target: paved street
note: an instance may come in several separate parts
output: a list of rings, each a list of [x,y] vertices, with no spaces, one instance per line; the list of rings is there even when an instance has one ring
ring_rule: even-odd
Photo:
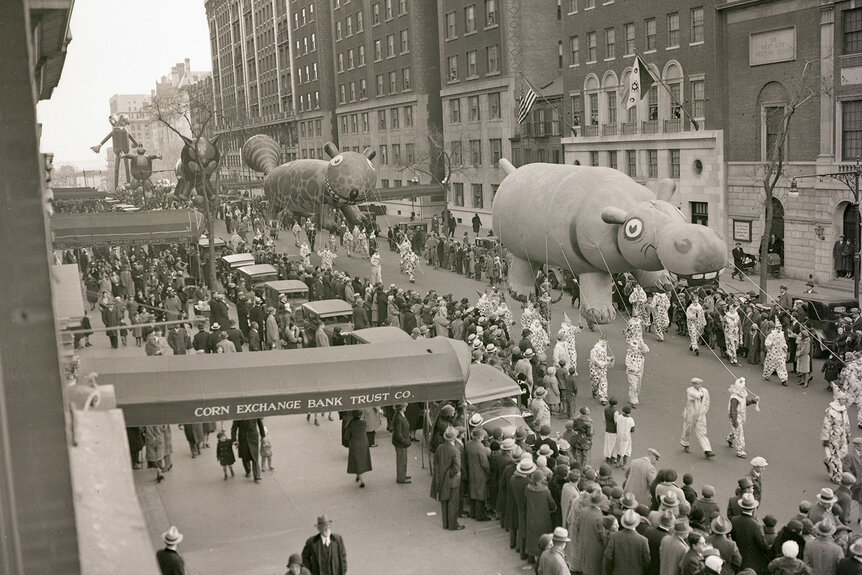
[[[351,573],[521,573],[524,565],[508,546],[508,536],[494,523],[478,523],[465,518],[466,531],[443,532],[437,503],[429,497],[429,472],[422,470],[419,443],[411,447],[409,468],[413,485],[395,484],[394,453],[388,432],[378,431],[378,448],[372,450],[374,469],[362,491],[345,472],[347,451],[340,446],[340,424],[322,419],[320,427],[308,424],[302,416],[265,419],[273,444],[275,471],[266,472],[260,485],[242,477],[240,462],[236,462],[237,478],[224,482],[212,447],[193,461],[181,430],[173,428],[174,467],[163,483],[156,485],[151,471],[135,471],[137,489],[145,511],[153,544],[160,546],[159,534],[173,523],[186,535],[180,548],[191,574],[281,573],[289,555],[300,551],[305,539],[315,533],[315,516],[326,513],[334,519],[333,531],[344,536]],[[830,486],[824,468],[819,436],[822,414],[831,396],[823,390],[822,360],[814,361],[815,380],[807,391],[792,383],[788,388],[760,379],[760,366],[722,364],[706,347],[698,358],[687,350],[688,340],[671,334],[663,344],[647,333],[644,337],[652,352],[647,355],[641,407],[635,411],[634,457],[642,457],[647,447],[656,447],[663,455],[659,467],[673,467],[680,474],[692,472],[698,489],[707,482],[717,487],[717,500],[724,509],[738,478],[749,472],[749,464],[726,447],[728,387],[740,374],[748,379],[750,389],[762,397],[760,414],[750,407],[746,432],[748,456],[762,455],[768,460],[760,515],[774,514],[782,526],[795,512],[799,499],[813,499],[821,487]],[[686,386],[693,375],[703,378],[713,397],[708,427],[717,457],[707,461],[696,445],[687,456],[679,445]],[[433,270],[423,264],[413,287],[423,294],[429,289],[475,300],[485,285],[447,271]],[[592,463],[600,464],[603,429],[601,406],[590,398],[587,359],[598,332],[583,331],[579,339],[579,404],[590,407],[596,431]],[[604,326],[617,361],[609,375],[611,395],[626,399],[623,331],[624,319],[620,316],[613,325]],[[398,273],[398,258],[382,241],[383,281],[408,287],[407,277]],[[97,346],[81,352],[82,358],[110,354],[143,354],[143,349],[133,347],[111,352],[103,334],[91,338]],[[370,267],[367,260],[347,258],[341,250],[335,266],[352,274],[368,275]],[[553,309],[553,328],[558,327],[564,311],[574,314],[565,296]],[[282,233],[279,249],[295,253],[291,233]],[[756,289],[756,285],[725,279],[726,288]],[[554,430],[563,430],[564,420],[554,419]],[[517,315],[520,305],[510,300],[509,305]],[[318,250],[326,236],[318,238]],[[623,472],[614,471],[619,482]],[[799,282],[790,282],[793,292]]]

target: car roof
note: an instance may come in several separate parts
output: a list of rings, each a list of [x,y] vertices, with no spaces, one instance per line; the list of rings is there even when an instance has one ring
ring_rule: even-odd
[[[242,253],[238,254],[233,254],[222,256],[222,260],[227,263],[232,263],[249,260],[254,260],[254,255],[250,253]]]
[[[269,287],[279,292],[284,291],[288,292],[301,290],[308,291],[308,286],[300,280],[275,280],[262,283],[261,286]]]
[[[342,314],[353,313],[352,306],[346,301],[339,299],[327,299],[303,303],[303,307],[319,315],[338,314]]]
[[[355,330],[349,333],[366,343],[383,343],[407,341],[413,341],[412,337],[400,328],[392,326],[382,326]]]
[[[269,264],[256,264],[252,265],[245,266],[238,268],[238,272],[239,271],[250,276],[255,275],[271,273],[278,273],[276,268]]]
[[[831,294],[816,293],[818,294],[799,294],[790,296],[792,300],[800,300],[805,302],[809,301],[821,303],[826,303],[830,304],[837,303],[846,305],[848,309],[854,307],[858,307],[858,302],[852,297],[842,294],[829,295]]]

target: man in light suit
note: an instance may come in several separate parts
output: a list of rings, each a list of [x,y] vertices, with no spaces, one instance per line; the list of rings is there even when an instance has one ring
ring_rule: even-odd
[[[325,515],[318,517],[317,524],[318,534],[309,538],[306,542],[302,552],[302,562],[313,575],[346,575],[347,569],[346,551],[341,536],[332,533],[331,527],[332,521]]]

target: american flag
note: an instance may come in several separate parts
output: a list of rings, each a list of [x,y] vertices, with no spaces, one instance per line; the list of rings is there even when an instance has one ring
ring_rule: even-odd
[[[518,109],[518,123],[520,124],[524,122],[538,96],[525,79],[522,88],[522,94]]]

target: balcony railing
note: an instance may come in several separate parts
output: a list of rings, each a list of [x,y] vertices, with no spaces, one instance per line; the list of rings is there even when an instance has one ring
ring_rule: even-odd
[[[647,134],[651,134],[658,133],[658,122],[654,120],[648,121],[642,121],[642,133]]]
[[[621,124],[621,133],[625,135],[632,134],[638,134],[638,125],[635,121]]]
[[[602,135],[607,136],[614,135],[618,135],[618,124],[604,124],[602,127]]]
[[[664,132],[672,133],[675,132],[681,132],[683,129],[682,121],[679,119],[670,119],[668,120],[664,120]]]
[[[597,125],[588,125],[583,127],[583,136],[598,136],[599,126]]]

